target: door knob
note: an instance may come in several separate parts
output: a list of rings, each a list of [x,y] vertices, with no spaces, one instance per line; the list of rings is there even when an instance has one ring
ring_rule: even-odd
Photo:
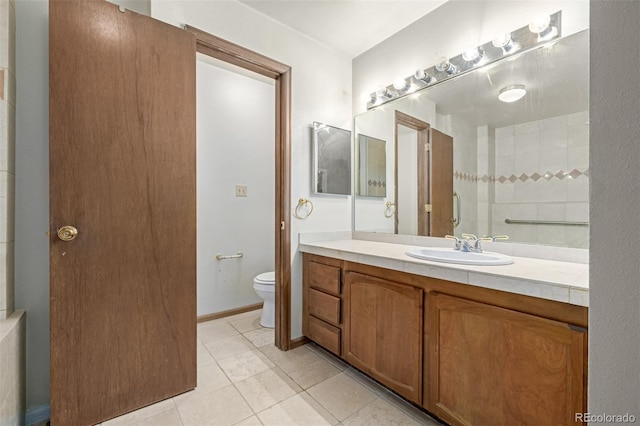
[[[62,227],[57,231],[57,235],[60,240],[65,241],[70,241],[74,240],[77,236],[78,235],[78,231],[75,227],[67,225]]]

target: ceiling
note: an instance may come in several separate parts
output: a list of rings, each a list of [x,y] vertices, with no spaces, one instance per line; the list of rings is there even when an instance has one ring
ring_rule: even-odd
[[[296,0],[238,0],[242,3],[300,32],[354,58],[446,2],[448,0],[416,0],[410,1],[398,0]]]

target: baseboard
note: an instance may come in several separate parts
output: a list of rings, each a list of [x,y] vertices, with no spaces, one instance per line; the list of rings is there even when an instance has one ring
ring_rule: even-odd
[[[256,310],[261,309],[264,303],[255,304],[233,309],[205,315],[197,317],[197,322],[199,323],[213,320],[235,315]]]
[[[304,345],[310,342],[310,341],[307,337],[303,336],[291,340],[290,343],[290,350]]]
[[[25,425],[30,426],[50,419],[50,405],[44,405],[28,409],[25,414]]]

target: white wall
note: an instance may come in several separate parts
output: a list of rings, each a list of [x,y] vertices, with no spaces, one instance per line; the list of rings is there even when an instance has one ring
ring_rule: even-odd
[[[260,298],[253,289],[253,277],[260,273],[274,270],[275,156],[275,85],[273,80],[246,72],[240,73],[229,66],[221,67],[199,53],[196,67],[197,109],[197,312],[199,316],[237,308],[261,302]],[[243,259],[215,260],[216,254],[230,255],[243,251]],[[235,184],[247,185],[247,197],[236,197]]]
[[[49,405],[49,237],[45,234],[49,231],[48,154],[48,1],[16,0],[16,78],[17,82],[16,151],[15,287],[15,307],[27,310],[26,338],[27,356],[26,386],[27,390],[27,410]]]
[[[404,126],[398,126],[398,148],[397,153],[398,159],[398,163],[404,166],[398,168],[398,204],[401,208],[397,210],[398,222],[398,234],[418,235],[418,171],[416,154],[417,150],[418,134],[417,130],[411,129]]]
[[[638,283],[640,266],[634,253],[638,240],[640,200],[640,120],[640,82],[637,71],[640,67],[640,1],[614,1],[592,0],[591,4],[590,111],[590,166],[591,172],[590,249],[589,382],[589,412],[596,414],[619,414],[630,413],[640,420],[640,287]],[[626,72],[619,73],[615,79],[611,79],[611,64]]]
[[[366,110],[366,103],[362,99],[381,85],[388,85],[400,77],[406,77],[413,74],[417,68],[435,66],[441,56],[451,57],[460,54],[467,45],[477,45],[490,41],[497,35],[528,25],[533,15],[541,13],[553,13],[562,9],[562,35],[568,35],[584,29],[588,27],[588,0],[550,1],[519,0],[515,1],[495,0],[481,1],[459,0],[451,0],[354,59],[353,64],[353,112],[357,114]]]
[[[49,404],[49,305],[48,209],[48,2],[44,0],[16,0],[17,71],[16,76],[18,86],[16,144],[16,243],[15,247],[16,307],[27,309],[27,409]],[[347,129],[351,129],[351,63],[349,58],[236,2],[176,1],[163,0],[151,2],[152,16],[175,25],[187,23],[264,54],[292,66],[293,85],[292,112],[292,200],[294,207],[298,198],[310,196],[310,125],[315,120]],[[292,337],[301,336],[301,258],[297,251],[297,236],[300,231],[351,230],[351,206],[349,197],[311,197],[315,205],[314,213],[305,221],[294,220],[292,228]]]

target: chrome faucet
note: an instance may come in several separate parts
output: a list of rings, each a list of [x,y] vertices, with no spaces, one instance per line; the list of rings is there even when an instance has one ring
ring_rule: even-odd
[[[469,252],[482,253],[481,241],[489,241],[493,242],[497,240],[506,240],[510,238],[506,235],[494,236],[484,236],[480,238],[473,234],[469,234],[463,233],[461,239],[455,236],[449,235],[445,235],[445,238],[455,240],[454,250],[459,250],[463,252]]]

